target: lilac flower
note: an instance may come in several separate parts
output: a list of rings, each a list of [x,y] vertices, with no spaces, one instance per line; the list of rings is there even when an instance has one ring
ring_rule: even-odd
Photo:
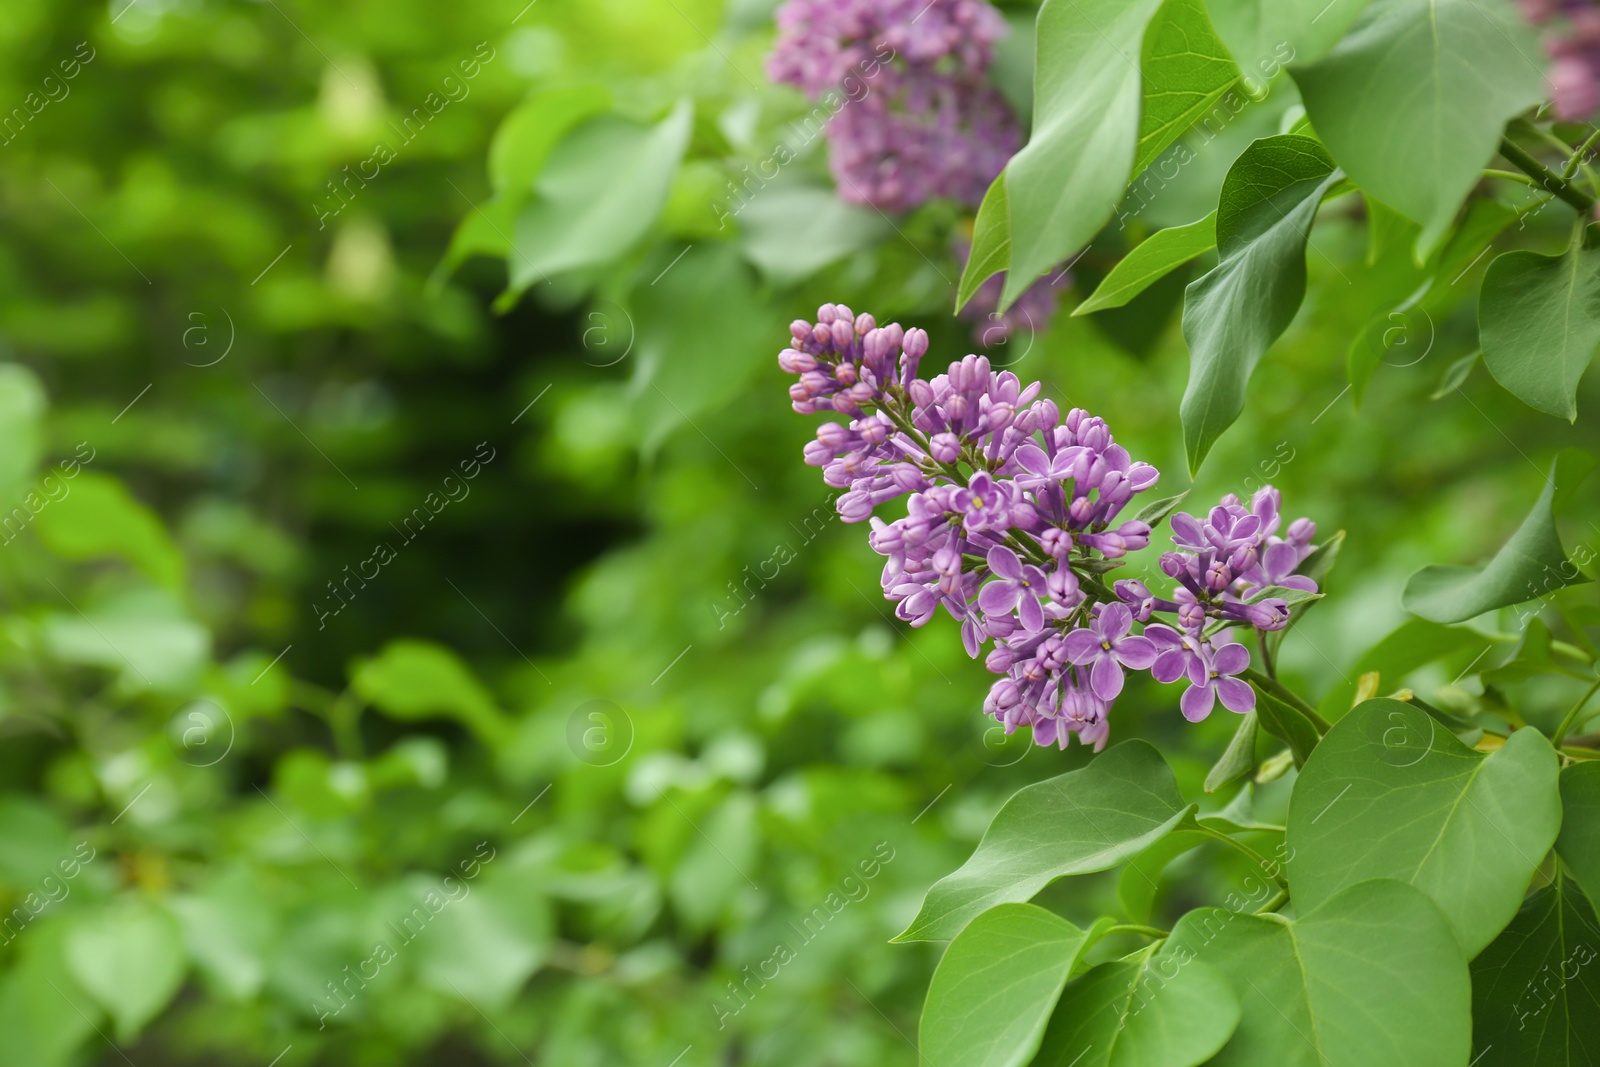
[[[998,676],[983,706],[1009,733],[1026,725],[1037,744],[1065,747],[1072,734],[1099,749],[1109,737],[1109,710],[1131,671],[1149,670],[1156,682],[1190,682],[1179,703],[1187,718],[1202,719],[1219,700],[1235,712],[1253,708],[1253,689],[1237,677],[1249,667],[1249,651],[1232,637],[1235,629],[1280,630],[1291,616],[1286,601],[1260,595],[1269,585],[1314,591],[1314,583],[1296,572],[1313,550],[1314,523],[1299,518],[1283,532],[1278,491],[1264,488],[1247,505],[1229,495],[1203,516],[1172,516],[1173,550],[1160,555],[1160,570],[1175,582],[1170,594],[1160,597],[1138,579],[1122,579],[1108,589],[1100,576],[1124,555],[1148,546],[1150,526],[1120,515],[1160,474],[1116,443],[1106,422],[1078,408],[1064,414],[1039,389],[971,354],[929,378],[919,373],[928,335],[830,304],[821,306],[816,323],[796,321],[778,364],[796,379],[789,392],[796,412],[835,412],[843,419],[822,424],[803,455],[840,494],[835,504],[846,521],[871,521],[870,546],[886,559],[880,584],[898,617],[914,626],[926,625],[942,608],[959,622],[963,648]],[[904,514],[887,522],[873,512],[903,498]]]
[[[979,606],[985,613],[1002,614],[1017,609],[1022,626],[1031,632],[1037,632],[1043,628],[1045,620],[1039,598],[1046,593],[1047,576],[1039,566],[1022,564],[1015,552],[1005,546],[995,546],[988,551],[987,559],[994,578],[983,586],[978,599]]]
[[[846,97],[826,127],[831,167],[842,198],[892,211],[906,210],[935,197],[950,197],[974,208],[1021,142],[1020,130],[1005,100],[983,79],[996,41],[1006,30],[1004,21],[987,0],[945,0],[931,5],[922,0],[789,0],[776,13],[779,35],[767,62],[769,78],[796,86],[813,99]]]
[[[1247,713],[1255,708],[1255,693],[1249,684],[1234,677],[1247,669],[1250,661],[1249,651],[1242,645],[1231,643],[1214,646],[1200,642],[1189,659],[1186,673],[1191,684],[1180,699],[1180,707],[1185,718],[1192,722],[1199,722],[1209,715],[1218,699],[1230,710],[1240,714]]]
[[[1088,627],[1070,632],[1066,638],[1066,650],[1071,662],[1088,670],[1090,685],[1095,695],[1107,702],[1114,700],[1124,686],[1123,666],[1135,670],[1149,669],[1157,658],[1157,647],[1145,637],[1129,636],[1133,623],[1133,615],[1124,604],[1114,603],[1098,606]]]

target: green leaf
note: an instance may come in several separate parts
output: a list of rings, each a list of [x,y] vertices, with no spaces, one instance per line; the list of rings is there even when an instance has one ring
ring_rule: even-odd
[[[1249,915],[1218,908],[1192,910],[1179,921],[1168,942],[1224,973],[1239,997],[1242,1013],[1234,1037],[1211,1062],[1216,1067],[1369,1067],[1379,1064],[1412,1067],[1462,1067],[1469,1055],[1471,995],[1466,959],[1437,907],[1418,891],[1396,881],[1378,880],[1354,885],[1288,921],[1277,915]]]
[[[623,255],[644,235],[663,208],[690,136],[692,105],[684,99],[657,126],[643,127],[614,116],[604,116],[579,126],[554,149],[535,184],[535,196],[517,218],[508,265],[510,291],[518,292],[555,274],[609,262]]]
[[[108,475],[82,470],[73,479],[60,482],[66,489],[61,499],[40,503],[34,525],[45,548],[64,560],[79,561],[119,557],[129,562],[153,581],[172,589],[181,589],[184,582],[184,559],[155,513],[135,498],[121,481]]]
[[[1563,812],[1562,826],[1556,844],[1557,851],[1592,899],[1600,895],[1600,761],[1575,762],[1561,772],[1559,785]]]
[[[932,1067],[1017,1067],[1028,1062],[1037,1049],[1054,1006],[1074,967],[1092,942],[1090,933],[1039,907],[1023,903],[1002,904],[979,915],[950,944],[932,977],[920,1021],[918,1045],[922,1061]]]
[[[1315,591],[1273,585],[1264,587],[1251,595],[1246,602],[1254,604],[1269,599],[1276,599],[1284,601],[1290,607],[1311,602],[1323,598],[1325,594]]]
[[[1128,863],[1118,877],[1117,890],[1118,899],[1131,923],[1149,922],[1163,872],[1178,857],[1216,838],[1198,829],[1191,819],[1151,844]]]
[[[587,85],[546,90],[534,94],[507,115],[495,132],[488,151],[488,168],[490,183],[495,192],[520,198],[532,192],[533,186],[559,142],[580,123],[610,110],[610,92],[601,86]]]
[[[1004,174],[1005,196],[995,207],[1008,207],[1010,243],[1002,311],[1042,273],[1086,244],[1113,213],[1123,197],[1137,149],[1142,89],[1140,63],[1147,28],[1162,0],[1044,0],[1037,21],[1035,104],[1032,134],[1026,146],[1011,159]],[[991,261],[995,241],[975,246],[974,260]],[[969,270],[961,287],[970,293],[983,278]]]
[[[1429,396],[1430,400],[1439,400],[1460,388],[1467,380],[1481,357],[1481,349],[1471,353],[1452,362],[1441,377],[1439,384]]]
[[[1335,44],[1369,0],[1208,0],[1208,7],[1216,30],[1236,58],[1247,82],[1258,91],[1290,62],[1312,60]]]
[[[1478,307],[1480,340],[1485,367],[1504,388],[1535,409],[1575,421],[1577,416],[1576,389],[1600,342],[1600,244],[1576,241],[1563,255],[1549,256],[1523,249],[1496,256],[1483,280]],[[1586,227],[1590,235],[1600,234],[1600,227]]]
[[[655,280],[640,285],[632,299],[632,318],[627,325],[637,333],[636,370],[632,385],[642,450],[651,454],[670,432],[737,395],[752,374],[769,366],[771,326],[775,312],[759,295],[752,272],[728,243],[691,246],[675,264],[663,255],[661,266],[644,273]],[[715,449],[720,436],[713,431],[709,439]],[[728,463],[739,469],[739,460],[728,456]],[[620,335],[615,347],[623,348]]]
[[[85,994],[66,967],[64,945],[68,932],[67,924],[50,922],[29,928],[25,938],[19,940],[0,980],[0,1067],[67,1067],[83,1062],[84,1041],[98,1041],[97,1028],[103,1030],[104,1017],[98,1005]]]
[[[1074,316],[1086,315],[1096,311],[1123,306],[1167,274],[1216,246],[1216,216],[1214,212],[1194,223],[1159,230],[1129,252],[1112,270],[1089,297],[1072,312]]]
[[[127,688],[185,689],[194,686],[211,650],[210,633],[186,614],[170,594],[150,587],[126,591],[99,603],[63,603],[62,611],[48,615],[40,624],[40,634],[49,653],[65,662],[97,666],[120,672]]]
[[[34,372],[21,364],[3,362],[0,366],[0,504],[8,510],[20,502],[31,481],[42,454],[42,423],[48,404],[43,388]]]
[[[766,190],[749,201],[739,215],[741,234],[739,245],[746,258],[774,285],[785,286],[801,281],[833,261],[877,242],[893,230],[887,219],[877,212],[841,201],[832,190],[817,187],[801,186]],[[795,241],[797,232],[807,235],[804,241]]]
[[[1082,768],[1021,789],[1001,808],[972,856],[960,869],[937,882],[929,891],[915,920],[894,941],[949,940],[977,915],[998,903],[1024,901],[1058,877],[1106,870],[1135,855],[1178,825],[1192,809],[1184,807],[1171,771],[1154,747],[1135,739],[1114,746]]]
[[[1156,953],[1102,964],[1070,982],[1063,992],[1034,1064],[1038,1067],[1193,1067],[1206,1061],[1226,1043],[1241,1019],[1239,1000],[1222,974],[1207,964],[1186,957],[1182,950],[1167,944]]]
[[[488,1011],[505,1007],[543,961],[551,939],[551,919],[545,898],[507,880],[476,882],[461,880],[456,883],[467,895],[446,904],[425,936],[416,942],[416,972],[419,983],[447,996],[458,996]]]
[[[1436,622],[1449,623],[1465,621],[1492,610],[1536,599],[1558,588],[1590,581],[1568,559],[1555,524],[1555,510],[1564,503],[1595,466],[1595,457],[1578,449],[1565,449],[1556,457],[1539,498],[1519,528],[1485,566],[1431,565],[1412,574],[1405,587],[1401,602],[1407,610]]]
[[[1471,666],[1492,643],[1481,634],[1468,628],[1444,626],[1422,619],[1410,619],[1386,635],[1364,653],[1348,673],[1348,678],[1335,686],[1318,706],[1319,713],[1329,721],[1337,720],[1349,711],[1356,694],[1357,679],[1368,673],[1378,673],[1386,687],[1393,691],[1408,674],[1441,659],[1456,653],[1464,666]]]
[[[1303,768],[1294,791],[1288,819],[1289,881],[1297,907],[1311,909],[1348,886],[1372,878],[1390,878],[1416,886],[1440,906],[1469,958],[1487,945],[1514,915],[1530,879],[1555,840],[1562,819],[1555,753],[1543,736],[1533,729],[1517,729],[1502,748],[1487,756],[1465,746],[1423,711],[1400,701],[1383,699],[1366,701],[1331,729]]]
[[[979,208],[974,224],[971,250],[958,285],[957,310],[965,306],[977,290],[990,276],[1007,268],[1011,254],[1010,219],[1006,186],[1007,176],[1004,170],[990,185]]]
[[[261,991],[281,933],[270,901],[247,868],[238,868],[211,882],[201,892],[170,897],[169,906],[182,931],[186,947],[197,968],[222,995],[237,1002],[248,1001]]]
[[[1258,730],[1258,712],[1252,711],[1243,716],[1232,740],[1222,756],[1208,773],[1204,783],[1204,792],[1211,793],[1254,771],[1256,762],[1255,752]]]
[[[1178,508],[1189,494],[1191,490],[1185,490],[1180,493],[1154,501],[1144,506],[1136,515],[1137,521],[1144,522],[1153,529],[1157,526]]]
[[[1139,174],[1216,103],[1223,94],[1238,81],[1239,73],[1231,55],[1217,36],[1202,0],[1167,0],[1150,24],[1143,41],[1142,74],[1143,90],[1138,142],[1131,174]]]
[[[508,727],[491,694],[453,651],[441,645],[414,639],[397,639],[386,644],[378,656],[358,661],[351,672],[351,685],[361,697],[392,718],[408,722],[437,717],[454,718],[490,742],[502,738]]]
[[[1321,59],[1291,68],[1313,125],[1324,144],[1357,186],[1423,226],[1415,251],[1419,263],[1448,231],[1458,208],[1495,152],[1507,120],[1542,101],[1545,90],[1537,36],[1505,0],[1376,0],[1335,48]]]
[[[1297,767],[1302,767],[1318,744],[1321,738],[1314,724],[1299,710],[1258,688],[1256,712],[1263,730],[1288,744]]]
[[[1216,230],[1220,261],[1214,269],[1187,287],[1182,330],[1191,354],[1191,373],[1180,408],[1190,472],[1194,473],[1218,437],[1243,411],[1245,386],[1259,359],[1294,319],[1304,294],[1306,241],[1319,204],[1340,176],[1317,141],[1298,135],[1281,135],[1254,141],[1230,168],[1220,194]]]
[[[1593,966],[1600,943],[1600,925],[1593,906],[1578,885],[1557,872],[1554,882],[1530,895],[1508,927],[1472,962],[1474,1067],[1568,1067],[1595,1062],[1600,1055],[1600,967]]]
[[[78,922],[67,937],[64,956],[72,976],[114,1019],[118,1041],[129,1041],[160,1013],[180,988],[188,964],[178,927],[167,913],[142,900],[125,899]]]

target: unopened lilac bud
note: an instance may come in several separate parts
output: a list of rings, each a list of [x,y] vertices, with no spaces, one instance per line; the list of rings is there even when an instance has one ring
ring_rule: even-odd
[[[954,463],[959,459],[961,444],[959,437],[955,434],[946,432],[934,435],[930,440],[930,448],[932,456],[941,463]]]
[[[1144,491],[1154,485],[1159,478],[1159,471],[1151,465],[1143,462],[1134,462],[1127,471],[1127,477],[1130,488],[1136,493]]]
[[[872,506],[870,494],[854,490],[841,495],[836,502],[836,508],[842,520],[847,523],[854,523],[864,521],[871,516]]]
[[[1038,535],[1038,539],[1040,544],[1048,554],[1059,560],[1065,559],[1072,549],[1074,544],[1071,533],[1058,527],[1051,526]]]
[[[1316,524],[1308,518],[1302,517],[1291,523],[1287,531],[1287,538],[1290,542],[1302,547],[1310,544],[1316,533]]]
[[[1242,574],[1254,568],[1258,559],[1258,554],[1254,545],[1246,544],[1235,550],[1228,558],[1228,567],[1236,574]]]
[[[1014,414],[1011,405],[1003,402],[998,402],[991,405],[985,413],[985,426],[988,431],[993,432],[1004,429],[1011,424]]]
[[[786,349],[779,354],[778,361],[780,368],[788,373],[798,374],[814,370],[818,366],[815,358],[809,354],[792,349]]]
[[[830,325],[835,321],[838,316],[836,305],[829,303],[825,303],[819,307],[817,319],[819,323]]]
[[[819,396],[827,389],[828,379],[821,371],[813,370],[800,375],[798,383],[806,392],[807,396]]]
[[[913,379],[907,387],[914,405],[918,408],[926,408],[934,402],[934,392],[931,385],[923,379]]]
[[[1186,571],[1190,557],[1178,552],[1164,552],[1160,558],[1159,563],[1160,570],[1168,577],[1176,579]]]
[[[1017,528],[1028,530],[1036,528],[1040,523],[1040,518],[1036,508],[1030,502],[1018,500],[1012,503],[1009,511],[1010,525]]]
[[[1203,606],[1197,603],[1187,603],[1180,606],[1178,613],[1180,626],[1187,631],[1196,632],[1204,627],[1206,620],[1206,616]]]
[[[823,444],[836,454],[845,450],[850,446],[851,438],[850,431],[839,423],[830,421],[822,424],[817,429],[816,434],[817,440]]]
[[[1273,631],[1282,629],[1288,624],[1289,614],[1287,602],[1280,598],[1270,598],[1246,606],[1246,615],[1252,626],[1260,630]]]
[[[831,328],[832,339],[836,348],[842,351],[847,349],[854,337],[853,322],[841,318],[834,321]]]
[[[875,318],[869,313],[864,312],[856,316],[854,322],[855,333],[859,336],[863,336],[876,328]]]
[[[831,327],[828,323],[817,323],[812,330],[812,340],[817,344],[825,347],[831,345],[832,339]]]
[[[811,400],[814,394],[801,382],[794,382],[788,388],[788,392],[790,397],[793,402],[798,403]]]
[[[1141,551],[1149,545],[1151,531],[1148,524],[1137,520],[1129,520],[1121,525],[1116,532],[1123,541],[1127,551]]]
[[[1080,585],[1077,575],[1064,564],[1058,564],[1047,577],[1046,584],[1047,591],[1053,600],[1066,607],[1074,607],[1081,600]]]
[[[899,323],[892,323],[887,326],[879,328],[889,350],[901,349],[906,333]]]
[[[882,444],[888,437],[893,430],[892,424],[886,419],[878,417],[861,420],[859,427],[859,432],[862,440],[869,446],[876,446]]]
[[[803,451],[804,462],[808,465],[823,467],[834,459],[836,453],[820,441],[812,441],[805,445]]]
[[[929,344],[929,339],[926,331],[920,328],[913,327],[905,332],[901,347],[903,352],[912,359],[919,359],[926,354]]]
[[[1067,509],[1070,523],[1075,527],[1080,528],[1089,524],[1094,514],[1095,506],[1087,496],[1075,498]]]
[[[988,653],[985,662],[986,669],[994,673],[1004,673],[1008,671],[1018,658],[1014,649],[1004,645],[998,645]],[[1012,691],[1016,689],[1013,684]]]
[[[797,318],[791,323],[790,328],[791,335],[797,343],[805,344],[813,338],[813,324]]]
[[[928,483],[926,478],[918,468],[909,463],[896,463],[890,469],[890,476],[896,487],[908,492],[917,492],[927,487]]]
[[[853,326],[854,318],[854,312],[846,305],[841,303],[834,305],[835,317],[835,322],[841,321]]]
[[[1207,569],[1205,576],[1205,586],[1211,593],[1220,593],[1226,590],[1232,583],[1234,579],[1234,572],[1221,560],[1214,560]]]

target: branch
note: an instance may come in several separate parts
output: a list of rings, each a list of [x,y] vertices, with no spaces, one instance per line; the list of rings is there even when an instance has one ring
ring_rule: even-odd
[[[1566,202],[1581,213],[1591,213],[1597,201],[1545,167],[1524,150],[1507,138],[1503,138],[1499,147],[1500,154],[1515,166],[1535,180],[1540,187]]]

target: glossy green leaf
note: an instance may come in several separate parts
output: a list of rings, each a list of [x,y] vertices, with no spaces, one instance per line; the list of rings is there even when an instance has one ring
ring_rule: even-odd
[[[1560,774],[1560,793],[1563,810],[1563,819],[1556,846],[1558,852],[1592,900],[1600,896],[1600,761],[1582,761],[1566,767]]]
[[[1244,715],[1228,747],[1209,772],[1204,783],[1205,792],[1211,793],[1252,772],[1256,762],[1255,752],[1258,733],[1258,719],[1256,711],[1252,711]]]
[[[1289,881],[1297,907],[1313,908],[1348,886],[1371,878],[1390,878],[1416,886],[1443,910],[1469,958],[1491,941],[1515,913],[1526,886],[1556,838],[1562,820],[1555,753],[1543,736],[1533,729],[1516,730],[1504,746],[1487,756],[1468,748],[1424,712],[1405,702],[1383,699],[1364,702],[1331,729],[1303,768],[1292,798],[1288,822]]]
[[[994,274],[1007,268],[1011,254],[1010,215],[1006,184],[1008,175],[1003,171],[991,184],[980,205],[974,224],[971,250],[958,285],[957,309],[964,307],[984,281]]]
[[[503,736],[506,725],[494,699],[463,661],[450,648],[410,638],[388,642],[378,656],[358,662],[351,673],[351,683],[357,694],[392,718],[408,721],[442,716],[456,719],[488,740]]]
[[[1318,711],[1326,719],[1334,722],[1349,711],[1356,694],[1357,679],[1368,673],[1379,673],[1384,688],[1392,692],[1411,673],[1438,660],[1451,656],[1459,660],[1463,668],[1482,662],[1480,657],[1493,642],[1468,627],[1451,627],[1416,618],[1404,622],[1366,650],[1347,673],[1348,677],[1335,686],[1319,704]]]
[[[1299,135],[1281,135],[1255,141],[1230,168],[1220,196],[1215,233],[1221,262],[1187,288],[1182,327],[1191,355],[1191,373],[1180,408],[1190,471],[1194,473],[1216,440],[1243,410],[1246,383],[1261,357],[1295,317],[1304,294],[1306,241],[1320,201],[1340,176],[1318,142]]]
[[[922,1061],[932,1067],[1016,1067],[1029,1062],[1038,1045],[1060,993],[1074,967],[1091,944],[1091,933],[1031,904],[1011,903],[997,906],[977,917],[951,942],[934,973],[921,1016],[918,1045]]]
[[[1446,369],[1438,385],[1430,395],[1430,399],[1439,400],[1459,389],[1467,380],[1481,358],[1481,349],[1475,351],[1452,362]]]
[[[1240,1001],[1222,974],[1207,964],[1187,957],[1182,950],[1165,944],[1154,954],[1101,964],[1069,983],[1063,992],[1034,1063],[1038,1067],[1193,1067],[1206,1061],[1226,1043],[1240,1020]]]
[[[1099,310],[1123,306],[1167,274],[1216,246],[1216,217],[1214,213],[1188,225],[1159,230],[1123,257],[1089,297],[1072,312],[1075,317]]]
[[[1135,855],[1179,824],[1190,810],[1184,807],[1171,771],[1152,745],[1132,739],[1114,746],[1082,768],[1021,789],[1002,806],[973,855],[956,871],[931,887],[916,918],[895,941],[949,940],[979,914],[998,903],[1024,901],[1059,877],[1105,870]]]
[[[1533,408],[1574,421],[1577,416],[1576,390],[1600,342],[1600,244],[1590,241],[1575,242],[1562,255],[1544,255],[1527,249],[1504,253],[1495,258],[1483,280],[1479,301],[1479,332],[1485,366],[1502,386]],[[1600,234],[1600,227],[1587,227],[1590,235]]]
[[[1174,859],[1216,838],[1199,830],[1197,824],[1190,819],[1153,843],[1127,863],[1118,877],[1117,892],[1118,900],[1131,922],[1144,923],[1149,921],[1163,873]]]
[[[1247,83],[1259,89],[1284,69],[1285,64],[1313,59],[1331,48],[1367,4],[1369,0],[1207,0],[1212,22],[1236,59]]]
[[[1496,609],[1536,599],[1556,589],[1589,581],[1568,558],[1555,525],[1555,511],[1568,499],[1596,464],[1593,455],[1570,448],[1557,455],[1535,505],[1517,530],[1488,563],[1480,566],[1430,565],[1410,576],[1401,599],[1406,609],[1431,621],[1446,623],[1461,622]]]
[[[188,963],[177,924],[164,912],[145,901],[126,899],[79,921],[70,932],[65,945],[65,959],[73,978],[113,1017],[117,1039],[126,1042],[138,1034],[172,999],[182,982]]]
[[[1154,529],[1180,506],[1191,490],[1186,490],[1178,494],[1151,502],[1140,509],[1136,516],[1137,521],[1143,522],[1150,526]]]
[[[1415,251],[1419,261],[1445,237],[1459,207],[1494,153],[1507,120],[1542,100],[1545,92],[1540,46],[1533,31],[1506,0],[1376,0],[1327,56],[1291,68],[1314,128],[1338,164],[1359,187],[1423,226]]]
[[[1592,904],[1577,884],[1557,873],[1554,882],[1530,895],[1508,927],[1472,963],[1474,1064],[1478,1067],[1568,1067],[1600,1061],[1600,966],[1595,965],[1600,949],[1600,925]]]
[[[555,147],[535,183],[535,195],[517,218],[508,265],[511,291],[520,291],[555,274],[608,262],[629,250],[647,231],[664,206],[691,132],[692,105],[683,100],[660,123],[648,128],[608,115],[581,125]]]
[[[1025,147],[1012,158],[1005,171],[1005,204],[1009,209],[1010,247],[1002,306],[1007,306],[1040,275],[1087,243],[1114,212],[1124,193],[1137,150],[1142,89],[1140,61],[1145,33],[1162,0],[1044,0],[1037,21],[1035,104],[1032,133]],[[977,247],[974,259],[992,260],[993,241]],[[970,292],[982,278],[972,271],[962,286]]]
[[[1304,713],[1264,691],[1258,689],[1256,712],[1262,729],[1288,745],[1297,766],[1303,766],[1320,741],[1320,736],[1315,726]]]
[[[1191,911],[1180,920],[1169,939],[1175,952],[1186,951],[1225,974],[1239,998],[1243,1012],[1233,1037],[1211,1063],[1217,1067],[1369,1067],[1380,1063],[1416,1067],[1460,1067],[1468,1061],[1471,1001],[1467,961],[1438,908],[1417,890],[1393,880],[1358,883],[1304,911],[1293,922],[1274,914],[1255,916],[1213,907]]]
[[[1141,71],[1143,83],[1138,143],[1131,173],[1136,176],[1217,103],[1221,96],[1238,81],[1239,73],[1231,55],[1217,36],[1202,0],[1168,0],[1150,23],[1143,42]]]

